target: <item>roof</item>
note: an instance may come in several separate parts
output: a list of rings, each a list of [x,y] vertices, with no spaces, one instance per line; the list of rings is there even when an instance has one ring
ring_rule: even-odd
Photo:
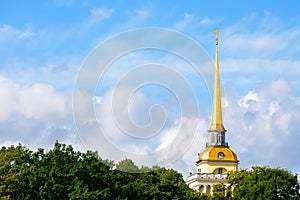
[[[211,146],[209,147],[208,147],[199,154],[198,158],[197,163],[203,161],[216,161],[233,162],[238,162],[237,156],[234,151],[227,147]]]

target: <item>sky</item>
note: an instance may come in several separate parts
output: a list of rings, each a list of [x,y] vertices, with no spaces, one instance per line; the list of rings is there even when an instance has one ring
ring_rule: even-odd
[[[211,116],[211,103],[210,80],[215,54],[215,36],[212,31],[216,28],[220,29],[219,42],[219,58],[222,89],[223,121],[227,130],[226,138],[230,146],[238,155],[240,168],[249,168],[254,165],[264,165],[287,169],[294,173],[300,173],[300,122],[300,4],[297,0],[284,1],[239,1],[235,0],[210,2],[192,0],[187,2],[166,0],[167,1],[77,1],[73,0],[33,1],[5,1],[0,2],[0,146],[8,146],[20,143],[32,149],[40,148],[51,149],[55,141],[72,145],[77,149],[83,151],[87,149],[97,150],[102,157],[117,161],[125,157],[131,157],[139,165],[159,164],[176,169],[186,177],[188,173],[196,171],[195,162],[198,153],[204,149]],[[197,58],[201,59],[200,68],[195,69],[190,59]],[[112,61],[105,67],[100,64],[106,61]],[[116,53],[113,61],[108,58]],[[149,48],[144,44],[152,45],[156,48]],[[122,50],[123,54],[116,55]]]

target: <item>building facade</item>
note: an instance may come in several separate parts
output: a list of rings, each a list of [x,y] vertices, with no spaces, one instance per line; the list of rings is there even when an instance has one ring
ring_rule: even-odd
[[[190,175],[187,179],[187,183],[189,187],[203,193],[212,194],[214,185],[220,182],[224,183],[228,189],[234,189],[229,185],[227,183],[226,178],[228,172],[238,170],[238,164],[239,162],[237,156],[234,151],[230,149],[228,143],[226,142],[225,135],[226,131],[223,125],[222,116],[221,98],[220,87],[219,63],[218,58],[218,39],[219,31],[215,29],[214,33],[216,36],[216,49],[215,62],[214,85],[214,90],[212,106],[212,119],[210,127],[208,131],[208,137],[206,147],[202,152],[198,153],[198,158],[196,161],[197,172]]]

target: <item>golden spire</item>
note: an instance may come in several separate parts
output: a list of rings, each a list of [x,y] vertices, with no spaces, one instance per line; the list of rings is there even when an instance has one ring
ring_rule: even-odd
[[[216,36],[216,47],[215,66],[214,85],[213,103],[212,108],[212,120],[211,125],[209,130],[212,131],[225,131],[222,120],[222,110],[221,103],[220,84],[219,66],[218,57],[218,40],[219,30],[215,29],[214,32],[214,33]]]

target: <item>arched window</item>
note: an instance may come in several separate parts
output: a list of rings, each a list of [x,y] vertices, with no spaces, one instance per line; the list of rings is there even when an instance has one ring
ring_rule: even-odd
[[[206,194],[210,195],[211,193],[211,187],[212,186],[208,185],[206,187]]]
[[[204,187],[202,184],[199,188],[199,192],[201,192],[202,194]]]
[[[218,169],[218,174],[222,174],[223,173],[223,169],[221,168]]]
[[[227,172],[228,171],[224,168],[217,168],[212,172],[215,174],[226,174]]]

